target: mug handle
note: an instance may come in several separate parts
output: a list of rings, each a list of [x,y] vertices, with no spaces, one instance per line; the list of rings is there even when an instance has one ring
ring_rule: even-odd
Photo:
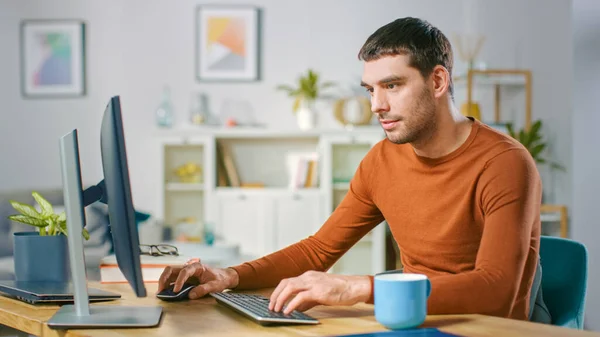
[[[426,297],[428,298],[430,294],[431,290],[431,283],[429,279],[426,279],[427,283]]]

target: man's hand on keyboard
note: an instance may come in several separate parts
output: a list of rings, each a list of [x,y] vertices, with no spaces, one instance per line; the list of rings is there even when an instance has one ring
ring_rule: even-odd
[[[309,271],[297,277],[282,280],[273,292],[270,298],[269,309],[278,312],[282,310],[285,314],[289,314],[294,310],[305,311],[317,305],[352,305],[361,302],[366,302],[370,296],[371,290],[371,284],[368,276],[346,276],[330,274],[322,272]],[[287,305],[284,309],[285,302]]]
[[[159,279],[158,292],[162,291],[172,283],[175,282],[173,291],[178,293],[185,282],[195,283],[199,285],[192,289],[188,295],[189,299],[194,299],[199,298],[213,292],[217,292],[236,287],[239,282],[239,278],[237,272],[230,268],[223,269],[221,268],[213,268],[202,264],[200,260],[181,267],[166,267]]]

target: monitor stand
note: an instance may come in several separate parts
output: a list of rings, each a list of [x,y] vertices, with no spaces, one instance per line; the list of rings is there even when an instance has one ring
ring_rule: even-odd
[[[83,250],[82,232],[85,222],[84,207],[92,203],[95,195],[102,196],[101,187],[95,186],[82,192],[78,149],[77,132],[76,130],[60,138],[60,149],[65,208],[68,221],[67,231],[68,235],[68,244],[70,264],[74,293],[74,305],[63,305],[50,319],[46,324],[52,329],[112,328],[154,327],[159,324],[162,314],[162,306],[123,306],[110,304],[106,305],[89,305]]]

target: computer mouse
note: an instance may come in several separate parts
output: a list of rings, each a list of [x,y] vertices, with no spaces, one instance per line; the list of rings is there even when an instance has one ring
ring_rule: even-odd
[[[197,285],[189,283],[184,283],[180,291],[176,293],[173,290],[175,284],[173,282],[170,286],[157,293],[156,297],[162,300],[167,301],[180,301],[189,299],[188,296],[189,292]]]

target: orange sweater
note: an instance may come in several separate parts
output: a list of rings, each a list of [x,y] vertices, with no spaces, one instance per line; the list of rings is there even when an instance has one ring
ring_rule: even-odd
[[[475,120],[469,137],[464,144],[448,155],[434,159],[417,156],[410,144],[398,145],[385,139],[372,148],[359,165],[346,196],[322,227],[315,235],[265,257],[233,267],[239,274],[239,290],[276,286],[281,279],[297,276],[308,270],[326,271],[362,237],[385,219],[402,252],[401,259],[405,272],[426,274],[431,279],[432,289],[428,304],[428,314],[461,314],[476,313],[527,320],[529,311],[529,297],[538,258],[540,234],[541,181],[535,163],[526,149],[517,141]]]

